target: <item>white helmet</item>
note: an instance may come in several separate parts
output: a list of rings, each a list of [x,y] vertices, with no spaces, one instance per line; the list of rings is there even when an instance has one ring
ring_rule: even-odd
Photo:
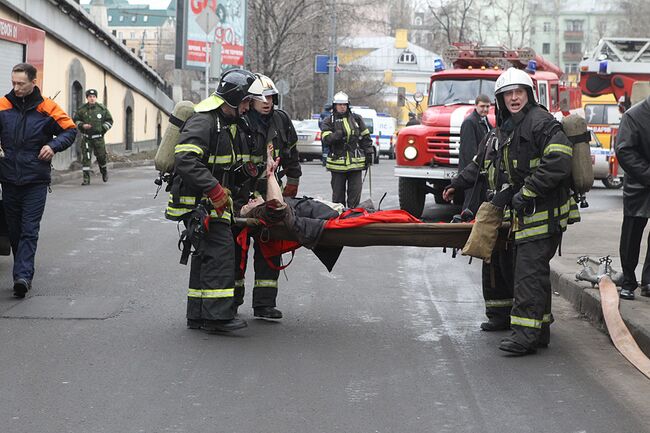
[[[332,104],[348,104],[349,106],[349,98],[347,94],[341,91],[335,94],[333,99]]]
[[[495,86],[495,96],[505,92],[519,88],[528,88],[532,92],[534,88],[533,82],[529,74],[522,70],[511,67],[501,74],[496,81]]]
[[[256,93],[260,94],[265,98],[268,96],[273,96],[273,105],[278,105],[278,91],[273,81],[268,77],[264,75],[260,74],[255,74],[257,78],[253,83],[250,88],[250,90]]]

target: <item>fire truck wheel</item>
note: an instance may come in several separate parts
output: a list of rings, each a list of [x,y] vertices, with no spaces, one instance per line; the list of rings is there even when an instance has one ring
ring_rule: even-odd
[[[623,186],[623,182],[621,178],[619,177],[614,177],[610,174],[607,178],[603,179],[602,178],[602,182],[606,188],[611,189],[619,189]]]
[[[400,208],[408,212],[419,219],[423,212],[426,194],[425,187],[425,181],[418,179],[400,177],[398,181],[398,192]]]

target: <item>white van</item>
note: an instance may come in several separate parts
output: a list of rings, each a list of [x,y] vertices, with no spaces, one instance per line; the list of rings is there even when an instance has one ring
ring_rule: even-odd
[[[376,110],[367,107],[351,106],[351,112],[358,114],[363,118],[364,122],[370,133],[375,151],[375,163],[379,163],[379,155],[388,155],[390,160],[395,158],[395,147],[396,141],[395,132],[397,120],[384,113],[377,113]]]

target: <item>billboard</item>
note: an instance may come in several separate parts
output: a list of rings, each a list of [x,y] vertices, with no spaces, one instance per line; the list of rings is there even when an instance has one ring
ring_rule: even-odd
[[[176,67],[180,69],[204,69],[206,65],[207,44],[219,44],[221,48],[221,58],[222,70],[234,67],[244,67],[244,52],[246,36],[246,0],[178,0],[177,7]]]

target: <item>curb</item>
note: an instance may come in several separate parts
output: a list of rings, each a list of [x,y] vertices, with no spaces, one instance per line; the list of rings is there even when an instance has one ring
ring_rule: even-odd
[[[82,172],[79,168],[78,170],[52,170],[51,175],[51,185],[59,184],[71,180],[82,178]],[[124,168],[147,166],[153,166],[155,162],[151,159],[145,159],[147,160],[125,161],[108,162],[106,167],[110,170]],[[92,170],[98,169],[96,165],[94,165]]]
[[[575,310],[587,319],[598,329],[608,335],[604,319],[601,305],[599,289],[592,287],[590,283],[582,281],[575,281],[575,275],[579,269],[572,270],[564,264],[555,262],[551,264],[551,283],[553,292],[558,294],[567,300],[573,306]],[[637,298],[633,301],[621,300],[619,309],[623,320],[641,349],[646,355],[650,356],[650,298],[640,297],[637,292]]]

